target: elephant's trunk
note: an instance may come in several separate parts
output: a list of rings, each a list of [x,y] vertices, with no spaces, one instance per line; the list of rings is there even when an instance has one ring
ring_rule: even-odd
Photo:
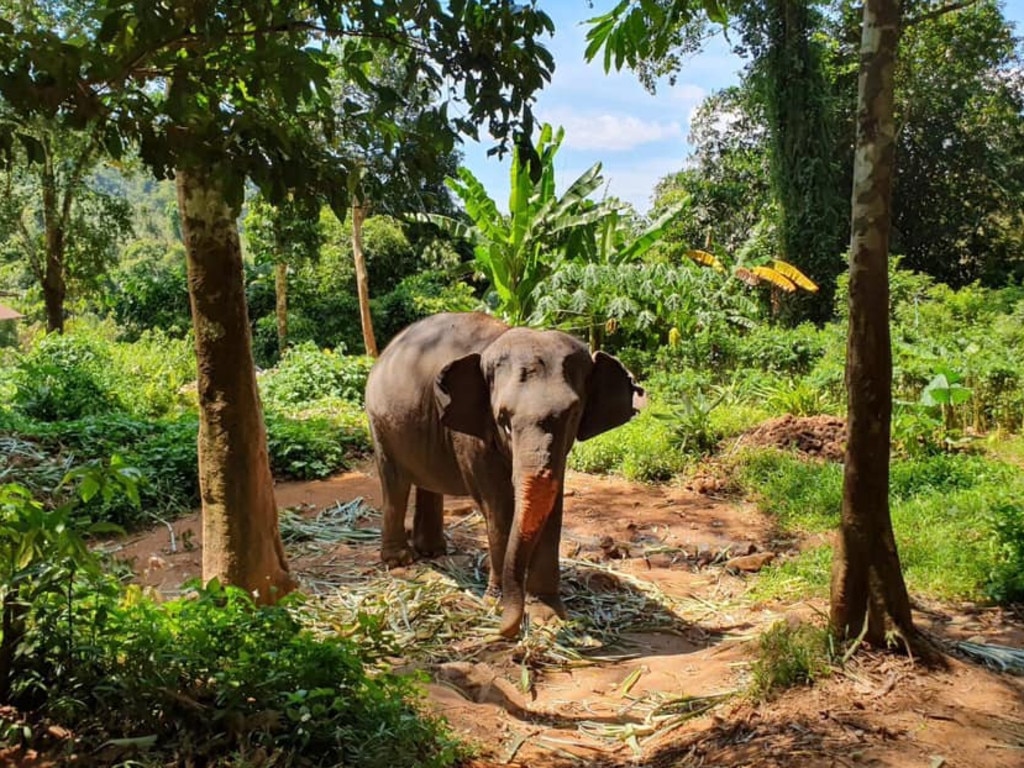
[[[503,583],[503,611],[500,632],[504,637],[514,637],[519,631],[525,607],[525,581],[527,569],[538,540],[551,514],[561,489],[562,475],[549,467],[524,474],[517,486],[517,493],[515,515],[504,562]]]

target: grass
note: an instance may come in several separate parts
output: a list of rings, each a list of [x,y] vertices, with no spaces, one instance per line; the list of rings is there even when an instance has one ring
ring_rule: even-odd
[[[805,623],[791,623],[781,620],[763,633],[759,640],[757,657],[751,669],[752,676],[750,692],[755,699],[761,700],[769,698],[773,693],[799,685],[808,685],[830,673],[828,630]]]
[[[977,598],[983,594],[999,599],[1010,599],[1022,589],[1018,574],[1024,539],[1020,498],[1024,497],[1024,470],[980,456],[944,454],[894,461],[891,472],[890,509],[907,585],[914,591],[940,598]],[[756,498],[762,510],[774,517],[783,533],[824,533],[837,529],[842,495],[842,467],[836,464],[805,461],[794,454],[780,451],[753,451],[738,458],[737,477],[745,491]],[[754,591],[760,599],[822,595],[827,589],[831,552],[828,545],[808,550],[765,571]]]
[[[1016,435],[1014,436],[1004,436],[1000,438],[999,436],[987,444],[988,450],[992,456],[1008,463],[1014,464],[1024,468],[1024,435]]]
[[[830,572],[832,560],[832,548],[828,544],[804,550],[800,555],[779,561],[762,571],[752,584],[748,594],[755,601],[776,601],[791,602],[807,597],[827,598],[829,593]]]

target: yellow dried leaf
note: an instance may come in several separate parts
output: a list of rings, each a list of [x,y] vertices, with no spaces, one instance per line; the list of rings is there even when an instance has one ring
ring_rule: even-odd
[[[773,260],[773,266],[774,270],[782,275],[799,287],[810,292],[818,292],[818,286],[809,278],[796,267],[786,262],[779,260]]]
[[[722,264],[713,254],[703,250],[694,249],[687,252],[688,257],[697,263],[703,266],[709,266],[720,272],[725,270]]]
[[[770,283],[787,292],[794,292],[797,286],[789,278],[772,268],[764,266],[756,266],[751,271],[762,280]]]

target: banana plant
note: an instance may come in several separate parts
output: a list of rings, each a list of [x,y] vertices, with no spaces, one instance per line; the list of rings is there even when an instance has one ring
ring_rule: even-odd
[[[607,211],[587,198],[603,183],[600,163],[595,164],[574,181],[562,195],[558,196],[555,189],[554,157],[564,137],[564,129],[555,130],[545,123],[531,152],[517,146],[513,151],[510,174],[509,214],[502,214],[479,180],[466,168],[459,169],[457,178],[448,178],[445,183],[461,200],[471,224],[436,214],[416,214],[415,219],[432,223],[451,237],[466,240],[473,245],[476,266],[489,282],[497,301],[497,312],[513,325],[525,324],[533,316],[537,301],[536,288],[560,258],[593,238],[593,227]]]

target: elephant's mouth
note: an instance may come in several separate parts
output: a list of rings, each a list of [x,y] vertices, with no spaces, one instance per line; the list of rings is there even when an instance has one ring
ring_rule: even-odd
[[[559,481],[550,469],[544,469],[539,472],[528,475],[523,482],[522,493],[522,506],[520,512],[520,535],[524,540],[529,541],[535,537],[543,527],[549,516],[559,491]]]

